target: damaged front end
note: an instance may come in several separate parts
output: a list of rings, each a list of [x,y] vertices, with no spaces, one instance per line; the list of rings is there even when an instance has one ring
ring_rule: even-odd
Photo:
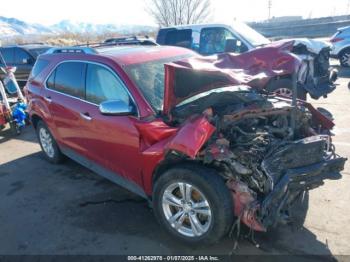
[[[270,227],[280,223],[286,223],[290,218],[290,208],[298,196],[304,192],[322,185],[325,179],[337,179],[341,177],[339,173],[344,167],[346,159],[336,155],[335,150],[330,138],[326,133],[329,126],[327,122],[321,123],[310,106],[301,103],[294,109],[291,101],[285,98],[262,96],[242,87],[225,87],[199,96],[180,104],[172,110],[173,121],[181,121],[199,113],[202,123],[203,115],[215,129],[211,128],[211,135],[198,153],[190,157],[218,170],[225,179],[228,187],[232,192],[232,196],[234,203],[234,213],[244,224],[256,231],[265,231]],[[179,151],[175,148],[168,148]]]

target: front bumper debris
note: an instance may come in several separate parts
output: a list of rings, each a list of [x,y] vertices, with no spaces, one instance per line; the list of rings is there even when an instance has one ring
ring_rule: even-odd
[[[273,185],[269,193],[261,197],[253,191],[243,182],[232,179],[227,182],[227,186],[231,190],[234,203],[234,213],[244,224],[256,231],[266,231],[267,228],[286,221],[286,214],[294,200],[303,192],[323,185],[325,179],[331,179],[333,180],[342,178],[339,172],[344,169],[346,158],[340,157],[329,151],[333,147],[327,139],[323,136],[315,136],[293,142],[281,147],[265,158],[262,164],[263,171],[271,178]]]
[[[325,97],[336,89],[336,86],[335,81],[337,80],[338,76],[338,71],[335,69],[330,69],[328,75],[326,75],[321,77],[309,78],[307,82],[308,83],[302,84],[302,86],[310,95],[313,99],[318,99],[321,97]]]

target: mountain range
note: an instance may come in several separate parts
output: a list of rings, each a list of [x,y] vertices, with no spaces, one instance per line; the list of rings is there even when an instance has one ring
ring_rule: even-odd
[[[55,34],[71,32],[72,33],[82,33],[101,34],[110,32],[124,34],[135,34],[141,32],[146,33],[155,31],[157,29],[155,27],[142,25],[133,25],[111,24],[95,24],[91,23],[75,22],[68,20],[63,20],[56,24],[50,26],[46,26],[39,24],[33,24],[25,22],[15,18],[8,18],[0,15],[0,37],[10,37],[15,36],[34,35]]]

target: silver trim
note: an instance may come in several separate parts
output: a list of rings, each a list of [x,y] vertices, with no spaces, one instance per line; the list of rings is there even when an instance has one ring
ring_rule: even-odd
[[[129,95],[133,102],[135,106],[137,115],[136,117],[140,118],[140,115],[137,103],[124,82],[115,71],[108,66],[100,63],[88,61],[80,60],[66,60],[58,63],[52,68],[47,76],[44,81],[44,85],[45,89],[65,96],[88,103],[97,107],[99,107],[99,105],[83,99],[64,93],[51,89],[47,87],[47,82],[52,73],[56,70],[58,66],[64,63],[71,62],[79,62],[89,64],[93,64],[101,66],[105,68],[111,72],[118,80],[122,85],[122,86],[126,91]]]
[[[208,201],[203,193],[196,187],[186,182],[179,181],[171,184],[164,190],[162,197],[162,207],[164,215],[168,223],[179,233],[187,237],[200,237],[208,231],[212,222],[212,212]]]
[[[89,116],[84,113],[80,113],[81,118],[82,118],[87,121],[91,121],[92,119],[93,118]]]
[[[45,96],[44,99],[46,101],[49,103],[53,102],[51,101],[53,100],[49,97]]]

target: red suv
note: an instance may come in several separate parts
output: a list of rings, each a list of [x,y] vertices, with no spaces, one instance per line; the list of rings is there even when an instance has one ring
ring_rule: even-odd
[[[189,243],[212,243],[217,241],[229,231],[235,221],[241,221],[254,230],[264,231],[275,224],[293,219],[290,210],[306,191],[322,185],[324,179],[338,179],[346,159],[337,156],[329,136],[322,134],[332,127],[333,123],[308,104],[300,100],[295,107],[289,99],[257,93],[247,86],[239,85],[229,85],[224,72],[200,71],[200,57],[189,50],[176,47],[128,47],[53,49],[39,57],[26,87],[30,116],[45,156],[50,162],[59,163],[65,155],[110,180],[149,200],[160,223],[174,236]],[[177,60],[191,61],[197,65],[195,71],[182,66]]]

